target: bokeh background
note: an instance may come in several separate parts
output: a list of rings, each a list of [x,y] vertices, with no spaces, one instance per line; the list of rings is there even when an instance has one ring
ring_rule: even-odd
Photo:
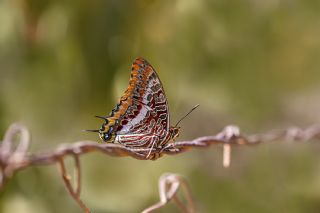
[[[169,102],[171,119],[174,123],[196,104],[202,105],[182,123],[181,140],[215,134],[228,124],[238,124],[245,133],[263,132],[273,129],[280,129],[295,125],[303,127],[320,122],[320,0],[236,0],[232,1],[214,0],[95,0],[91,1],[33,0],[0,0],[0,135],[13,122],[19,121],[28,126],[33,136],[31,152],[53,149],[62,143],[72,143],[78,140],[99,140],[97,134],[84,133],[80,130],[98,128],[102,122],[93,115],[108,115],[127,86],[132,62],[136,57],[143,56],[154,66],[162,80]],[[255,147],[238,147],[233,150],[231,169],[223,169],[221,163],[221,147],[198,149],[176,156],[166,156],[154,162],[140,161],[130,158],[116,158],[96,153],[81,157],[83,178],[81,199],[95,212],[137,212],[158,201],[157,180],[163,172],[179,173],[188,180],[199,212],[320,212],[320,146],[316,143],[293,144],[280,141]],[[14,176],[0,193],[0,212],[43,213],[68,212],[82,212],[67,193],[55,166],[28,168]],[[178,212],[177,208],[171,204],[159,212]]]

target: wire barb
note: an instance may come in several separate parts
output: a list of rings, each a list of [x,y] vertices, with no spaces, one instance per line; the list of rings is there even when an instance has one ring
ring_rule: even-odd
[[[58,159],[58,163],[60,171],[60,173],[66,188],[69,193],[72,197],[79,205],[84,211],[86,213],[91,213],[90,209],[86,206],[80,198],[80,165],[79,161],[78,156],[74,155],[75,163],[76,176],[74,179],[76,183],[74,188],[71,183],[71,179],[70,174],[69,176],[65,167],[64,159],[62,158]]]

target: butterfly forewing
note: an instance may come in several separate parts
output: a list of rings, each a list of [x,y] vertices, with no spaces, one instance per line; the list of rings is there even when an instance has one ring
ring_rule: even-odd
[[[113,109],[102,128],[102,132],[113,136],[110,140],[115,140],[128,146],[148,147],[161,145],[167,142],[169,137],[169,121],[168,104],[162,84],[157,74],[151,65],[146,60],[139,58],[134,61],[132,67],[131,76],[128,87],[124,94],[120,99],[119,104]]]

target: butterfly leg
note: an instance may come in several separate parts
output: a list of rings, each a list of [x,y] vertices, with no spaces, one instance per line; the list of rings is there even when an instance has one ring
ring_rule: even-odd
[[[147,154],[146,159],[148,159],[155,145],[155,143],[156,145],[159,140],[159,137],[155,135],[153,135],[152,138],[152,143],[151,141],[152,144],[149,151],[148,156]]]
[[[163,146],[159,151],[160,157],[163,155],[163,151],[167,149],[171,149],[169,150],[173,152],[178,152],[180,149],[175,146],[175,140],[174,138],[172,143],[169,143]]]
[[[176,140],[174,138],[173,141],[171,144],[172,144],[172,148],[177,151],[179,150],[178,147],[177,149],[175,144]]]
[[[134,148],[148,148],[148,155],[147,153],[146,158],[147,160],[150,156],[152,152],[152,151],[157,145],[159,141],[159,136],[155,134],[147,133],[148,134],[143,134],[117,135],[116,140],[118,142],[123,145],[133,149],[131,150],[132,152]],[[140,154],[143,152],[136,152]]]

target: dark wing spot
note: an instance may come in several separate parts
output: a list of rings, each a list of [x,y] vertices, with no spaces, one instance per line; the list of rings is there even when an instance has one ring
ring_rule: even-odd
[[[151,115],[154,117],[158,116],[157,115],[156,111],[151,111]]]
[[[152,95],[150,94],[148,94],[147,99],[147,101],[151,101],[152,97]]]
[[[147,111],[146,116],[144,117],[149,118],[150,116],[150,111]]]
[[[157,91],[161,88],[160,84],[156,84],[155,87],[156,87],[156,91]]]
[[[121,125],[126,125],[128,122],[128,120],[122,120]]]
[[[123,126],[121,125],[119,125],[117,129],[117,131],[118,131],[122,130]]]
[[[137,86],[134,91],[135,93],[139,94],[139,88]]]
[[[130,117],[128,118],[132,119],[136,117],[137,116],[131,114],[127,116]]]
[[[140,66],[141,68],[145,68],[146,66],[146,64],[145,63],[141,63]]]
[[[156,74],[153,72],[152,71],[151,77],[154,79],[156,79]]]
[[[166,114],[161,114],[160,117],[162,120],[166,119],[167,115],[166,117]]]

